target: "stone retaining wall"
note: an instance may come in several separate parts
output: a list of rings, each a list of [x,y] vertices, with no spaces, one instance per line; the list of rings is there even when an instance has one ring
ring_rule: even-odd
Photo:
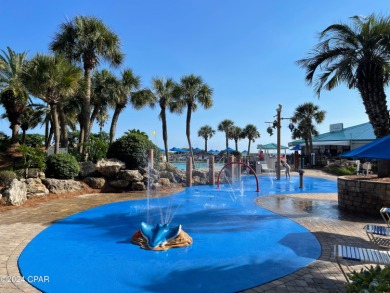
[[[353,179],[346,177],[338,177],[338,204],[340,209],[352,212],[366,214],[378,215],[381,208],[385,206],[390,207],[390,182],[374,182],[371,180],[357,179]]]

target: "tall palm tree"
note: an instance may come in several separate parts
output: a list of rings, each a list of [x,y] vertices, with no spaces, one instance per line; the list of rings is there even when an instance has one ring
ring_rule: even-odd
[[[224,132],[225,133],[226,145],[226,151],[228,155],[228,150],[229,144],[228,142],[230,137],[231,137],[230,133],[232,129],[233,125],[234,127],[234,123],[232,120],[226,119],[219,123],[217,127],[218,131]]]
[[[208,86],[203,80],[201,76],[196,76],[192,74],[191,75],[185,76],[181,78],[180,83],[177,87],[175,93],[176,102],[174,110],[180,114],[184,108],[187,108],[186,119],[186,134],[191,155],[194,163],[194,158],[193,151],[191,143],[191,127],[190,129],[192,112],[196,111],[198,107],[198,104],[204,108],[207,109],[211,108],[213,104],[212,95],[214,90]]]
[[[99,65],[101,60],[107,61],[110,65],[115,66],[122,64],[124,56],[120,48],[120,40],[117,34],[113,33],[100,19],[93,17],[81,16],[77,16],[71,21],[61,24],[60,29],[49,46],[52,51],[64,54],[69,60],[82,63],[84,70],[84,76],[86,89],[83,98],[83,126],[84,132],[83,142],[87,142],[89,138],[89,134],[91,91],[91,71]]]
[[[306,70],[306,80],[310,86],[314,83],[315,90],[319,97],[322,89],[331,90],[344,82],[350,89],[355,88],[359,91],[367,114],[372,125],[377,138],[390,134],[390,120],[384,88],[389,80],[390,40],[390,17],[377,17],[373,14],[368,17],[353,16],[351,25],[341,23],[331,25],[320,33],[320,42],[310,54],[308,58],[297,61],[298,65]]]
[[[326,112],[319,109],[319,107],[310,102],[308,102],[297,106],[293,115],[293,119],[296,119],[302,129],[303,133],[303,137],[307,137],[309,144],[309,149],[311,154],[313,151],[313,145],[312,140],[313,132],[315,129],[313,123],[313,119],[318,125],[324,121],[326,114]]]
[[[243,133],[243,129],[237,126],[232,126],[230,131],[229,134],[229,138],[234,140],[235,142],[235,149],[238,153],[238,141],[243,138],[245,138],[245,134]]]
[[[110,130],[110,144],[114,141],[116,129],[117,124],[119,116],[128,104],[129,103],[131,94],[139,87],[140,81],[140,77],[133,74],[132,69],[126,69],[121,72],[121,79],[117,79],[116,84],[115,90],[112,92],[113,96],[114,106],[114,112],[112,118]]]
[[[208,146],[208,139],[210,139],[216,132],[212,127],[208,125],[203,125],[198,131],[198,136],[203,138],[205,141],[205,152],[207,152]]]
[[[255,142],[255,138],[256,139],[260,137],[260,134],[257,129],[253,124],[247,124],[243,130],[243,136],[246,138],[248,138],[248,159],[249,161],[250,154],[250,150],[251,142]]]
[[[17,145],[19,143],[18,136],[21,120],[20,120],[26,108],[29,96],[22,77],[27,61],[27,52],[17,53],[7,46],[7,52],[2,49],[0,57],[0,104],[4,105],[7,117],[10,123],[10,127],[12,131],[11,141],[13,145]]]
[[[58,153],[60,144],[60,129],[65,132],[66,130],[65,124],[60,127],[59,115],[65,116],[65,113],[59,114],[62,108],[58,109],[58,104],[68,95],[74,94],[77,90],[82,73],[80,68],[70,63],[61,55],[45,55],[39,53],[29,61],[26,67],[25,81],[29,91],[32,95],[41,99],[50,104],[51,118],[53,125],[55,144],[54,153]]]
[[[160,107],[159,119],[162,121],[162,132],[164,144],[165,154],[167,162],[169,162],[168,147],[168,136],[167,125],[166,112],[167,108],[172,113],[174,104],[173,100],[174,92],[177,85],[172,78],[153,78],[151,85],[152,90],[147,90],[149,89],[138,91],[131,95],[131,102],[135,109],[139,109],[148,104],[153,109],[158,103]]]

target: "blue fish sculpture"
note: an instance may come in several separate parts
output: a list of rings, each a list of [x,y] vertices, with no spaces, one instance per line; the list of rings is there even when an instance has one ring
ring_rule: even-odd
[[[159,246],[164,246],[166,242],[177,237],[181,231],[181,225],[175,227],[171,227],[167,224],[160,224],[154,225],[148,224],[144,222],[141,222],[141,227],[140,231],[143,237],[146,239],[148,247],[152,250]]]

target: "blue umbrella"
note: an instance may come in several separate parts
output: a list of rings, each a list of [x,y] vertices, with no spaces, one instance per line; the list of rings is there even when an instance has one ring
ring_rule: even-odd
[[[295,150],[293,151],[297,150],[301,150],[302,148],[302,146],[298,145],[295,146],[289,150]]]
[[[377,159],[390,160],[390,135],[377,139],[372,142],[362,146],[350,151],[343,154],[341,154],[341,157],[364,158],[369,159]]]

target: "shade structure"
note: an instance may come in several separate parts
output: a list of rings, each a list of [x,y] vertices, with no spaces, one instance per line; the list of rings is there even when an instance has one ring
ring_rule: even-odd
[[[390,160],[390,135],[377,139],[372,142],[362,146],[350,151],[340,155],[342,156],[340,157],[358,158],[367,159],[377,159]]]
[[[289,150],[292,150],[297,151],[302,149],[302,146],[298,145],[294,146],[294,147]]]

